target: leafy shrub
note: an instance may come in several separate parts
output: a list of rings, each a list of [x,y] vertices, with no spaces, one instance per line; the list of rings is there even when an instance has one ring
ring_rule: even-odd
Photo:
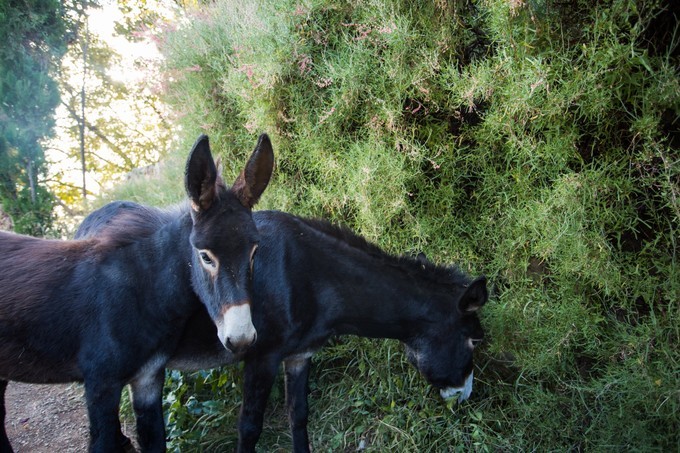
[[[342,221],[394,254],[423,250],[436,262],[459,263],[467,272],[490,275],[496,294],[482,315],[490,340],[477,356],[478,382],[471,402],[448,408],[405,361],[396,342],[341,338],[315,357],[312,381],[310,434],[314,449],[383,451],[627,449],[668,450],[678,446],[679,292],[677,237],[680,206],[678,139],[679,95],[677,5],[659,1],[616,0],[589,2],[483,0],[479,2],[342,1],[313,0],[306,2],[218,2],[189,16],[185,24],[165,34],[167,97],[175,106],[187,144],[201,131],[208,131],[234,177],[261,130],[272,133],[279,167],[261,206]],[[239,392],[237,367],[187,376],[170,373],[167,400],[172,445],[178,448],[227,448],[234,445]],[[264,451],[290,448],[279,382],[260,446]]]

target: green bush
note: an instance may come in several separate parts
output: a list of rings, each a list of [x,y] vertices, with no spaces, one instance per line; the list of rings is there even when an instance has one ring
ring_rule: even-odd
[[[278,171],[260,206],[343,222],[394,254],[421,250],[438,263],[457,263],[469,273],[489,275],[495,294],[482,313],[489,340],[477,357],[477,384],[471,402],[448,408],[406,362],[397,342],[341,338],[315,357],[312,381],[310,434],[314,450],[422,451],[477,450],[673,450],[678,448],[680,355],[678,351],[680,283],[677,261],[680,211],[678,120],[680,109],[677,7],[659,0],[559,1],[344,1],[312,0],[305,2],[230,1],[211,4],[165,35],[167,97],[176,110],[184,141],[189,145],[201,130],[209,133],[231,176],[235,176],[261,130],[273,135]],[[181,451],[233,447],[240,395],[238,367],[186,376],[171,374],[167,402],[172,445]],[[289,448],[281,382],[277,383],[260,448],[264,451]]]

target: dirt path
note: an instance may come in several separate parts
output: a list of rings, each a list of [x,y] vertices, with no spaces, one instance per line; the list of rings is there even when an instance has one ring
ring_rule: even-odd
[[[10,382],[7,389],[5,398],[7,411],[6,428],[9,439],[16,453],[63,453],[86,452],[88,441],[88,423],[82,386],[76,384],[66,385],[34,385]],[[123,429],[127,436],[131,436],[132,427],[125,423]]]

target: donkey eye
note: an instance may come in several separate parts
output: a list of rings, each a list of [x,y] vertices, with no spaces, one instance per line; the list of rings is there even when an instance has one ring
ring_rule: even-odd
[[[203,250],[199,251],[199,253],[201,260],[203,265],[208,268],[215,268],[216,266],[216,261],[212,255],[212,254],[207,251]]]
[[[209,255],[205,252],[200,252],[200,256],[204,263],[208,264],[212,264],[213,262]]]

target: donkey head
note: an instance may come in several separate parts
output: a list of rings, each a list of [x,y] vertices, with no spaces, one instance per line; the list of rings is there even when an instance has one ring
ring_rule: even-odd
[[[447,400],[457,396],[459,402],[466,400],[472,392],[473,374],[473,350],[483,339],[484,333],[476,314],[479,308],[484,305],[488,298],[486,278],[481,276],[452,296],[456,299],[456,306],[452,313],[440,314],[437,321],[429,325],[427,331],[406,343],[406,351],[409,360],[431,384],[440,389],[441,396]]]
[[[250,310],[252,265],[259,239],[251,211],[268,184],[273,170],[274,160],[271,142],[266,134],[262,134],[247,164],[231,187],[225,186],[211,153],[207,136],[201,136],[194,145],[187,162],[185,174],[185,187],[191,202],[191,214],[193,223],[190,240],[193,249],[192,282],[194,289],[206,307],[217,328],[219,338],[226,348],[235,353],[244,352],[256,339],[256,331],[252,323]]]

